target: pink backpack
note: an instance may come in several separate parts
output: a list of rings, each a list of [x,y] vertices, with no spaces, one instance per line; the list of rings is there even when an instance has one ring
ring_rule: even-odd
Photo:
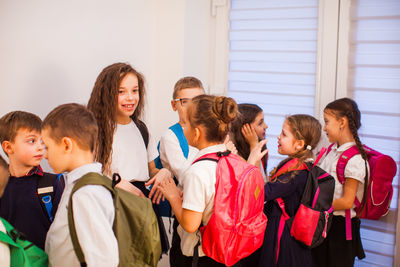
[[[367,197],[364,209],[360,215],[361,218],[377,220],[388,213],[393,193],[392,181],[397,171],[397,167],[395,161],[390,157],[363,145],[368,158],[368,162],[370,169]],[[349,160],[355,155],[360,154],[356,144],[342,153],[339,158],[336,169],[338,179],[341,184],[344,184],[345,180],[345,168]],[[351,221],[350,210],[346,210],[346,240],[352,240],[351,229]],[[355,201],[357,215],[360,213],[361,201],[356,198]],[[332,144],[328,148],[327,154],[331,151],[333,144]]]
[[[214,204],[214,211],[207,225],[200,228],[202,239],[202,248],[205,254],[215,260],[228,266],[232,266],[241,259],[248,256],[262,246],[267,219],[263,212],[264,202],[264,181],[260,170],[256,167],[247,163],[238,156],[227,151],[207,154],[195,160],[193,164],[201,160],[211,160],[217,162],[216,181]],[[197,252],[197,245],[194,251]]]

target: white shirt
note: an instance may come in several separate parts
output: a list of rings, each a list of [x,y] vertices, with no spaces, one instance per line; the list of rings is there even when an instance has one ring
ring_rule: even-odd
[[[0,243],[0,260],[1,266],[10,266],[10,249],[8,244],[1,242]],[[6,230],[4,225],[0,219],[0,231],[6,233]]]
[[[171,171],[174,176],[178,179],[180,185],[182,185],[183,175],[184,171],[188,168],[195,158],[196,154],[198,153],[198,149],[189,145],[189,149],[188,158],[185,158],[183,153],[178,139],[174,132],[170,129],[169,129],[161,136],[159,149],[160,157],[162,163],[164,168],[166,168]]]
[[[205,160],[192,164],[183,175],[183,199],[182,208],[198,212],[202,212],[202,220],[203,226],[206,226],[213,212],[215,191],[217,162]],[[187,256],[193,256],[193,250],[198,241],[201,232],[198,230],[194,233],[189,233],[183,230],[182,226],[178,226],[178,233],[181,239],[181,249],[183,254]],[[199,151],[195,158],[196,159],[208,153],[213,153],[226,150],[225,144],[219,144],[221,145],[210,146]],[[199,246],[199,256],[206,256],[202,250],[201,246]]]
[[[105,187],[98,185],[86,185],[74,193],[73,198],[73,210],[76,232],[88,267],[97,267],[102,266],[107,267],[118,266],[119,261],[118,246],[117,241],[112,228],[114,220],[115,212],[112,195]],[[73,186],[82,176],[90,172],[94,172],[101,173],[101,164],[97,163],[91,163],[75,169],[66,175],[66,184],[54,220],[49,229],[46,239],[45,250],[49,257],[49,266],[61,267],[64,266],[69,267],[80,266],[79,262],[72,245],[68,223],[68,204]]]
[[[333,145],[331,150],[326,156],[320,164],[320,167],[333,176],[335,180],[335,186],[334,199],[337,199],[343,197],[344,191],[344,187],[339,181],[337,177],[336,167],[339,158],[342,153],[351,147],[355,145],[355,142],[350,142],[343,144],[338,148],[336,143]],[[345,168],[344,173],[345,178],[352,178],[360,182],[357,189],[356,196],[360,202],[363,198],[364,187],[365,171],[365,162],[359,153],[349,160]],[[334,215],[339,216],[345,216],[345,210],[338,211],[334,211]],[[351,210],[351,217],[355,217],[356,213],[354,209],[355,205],[353,203],[353,207]],[[369,167],[367,163],[367,167],[369,171]]]
[[[122,179],[130,181],[145,181],[149,180],[148,163],[154,160],[158,154],[155,143],[155,142],[149,133],[149,142],[147,150],[142,136],[139,129],[132,120],[130,123],[125,125],[117,124],[113,139],[112,152],[112,158],[111,169],[112,173],[119,173]]]

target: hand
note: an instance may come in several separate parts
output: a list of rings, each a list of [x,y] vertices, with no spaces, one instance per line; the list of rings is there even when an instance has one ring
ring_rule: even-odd
[[[227,150],[231,151],[231,153],[238,155],[238,153],[237,149],[235,145],[230,139],[229,135],[227,135],[224,141],[225,147],[226,145]]]
[[[244,124],[241,129],[241,131],[245,139],[250,146],[250,149],[253,149],[257,144],[259,140],[256,132],[254,128],[249,124]]]
[[[182,199],[183,195],[183,191],[179,190],[179,189],[175,184],[174,180],[171,178],[167,179],[165,179],[159,186],[159,188],[163,195],[170,201],[170,200],[175,198],[180,199]]]
[[[261,141],[251,150],[251,151],[247,161],[250,164],[257,166],[262,158],[268,153],[268,150],[261,151],[263,147],[267,142],[267,140],[265,139]]]
[[[149,194],[149,198],[153,200],[151,202],[159,204],[161,199],[165,201],[165,199],[159,188],[159,186],[163,181],[167,179],[172,178],[172,174],[171,173],[168,169],[164,168],[162,168],[162,169],[158,171],[159,172],[144,185],[148,186],[152,184],[153,184],[153,186]]]
[[[128,181],[121,179],[121,181],[115,186],[117,187],[124,190],[129,192],[137,196],[144,197],[145,197],[141,190],[136,187],[133,185]]]

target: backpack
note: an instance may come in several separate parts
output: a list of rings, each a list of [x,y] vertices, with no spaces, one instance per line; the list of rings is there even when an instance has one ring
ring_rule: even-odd
[[[186,138],[184,135],[183,130],[180,124],[178,123],[177,123],[168,128],[176,135],[176,136],[179,142],[180,147],[185,158],[187,159],[189,152],[189,146]],[[171,217],[172,215],[172,210],[170,205],[168,201],[164,200],[165,201],[159,201],[161,202],[157,205],[161,216],[166,217]],[[155,160],[155,162],[156,168],[160,169],[164,168],[161,161],[160,156],[159,154]],[[158,153],[159,153],[160,142],[159,141],[157,147]],[[176,183],[177,183],[177,179],[174,179]]]
[[[1,221],[6,229],[6,233],[0,231],[0,242],[3,242],[9,245],[10,251],[10,267],[46,267],[48,264],[48,257],[46,253],[41,249],[36,246],[25,238],[24,235],[17,230],[12,226],[4,219],[0,218]]]
[[[277,198],[276,200],[282,212],[278,230],[278,241],[276,260],[278,261],[280,240],[286,223],[290,231],[291,236],[305,245],[310,248],[316,247],[324,241],[331,226],[333,209],[332,205],[335,186],[335,180],[331,175],[316,165],[326,150],[322,150],[314,164],[308,162],[300,164],[297,158],[288,161],[272,178],[273,179],[278,176],[289,171],[304,170],[308,171],[307,179],[301,199],[300,206],[293,217],[289,217],[285,210],[285,204],[283,198]]]
[[[114,201],[115,213],[115,217],[113,225],[113,230],[118,242],[119,258],[119,266],[157,266],[161,253],[160,235],[157,220],[153,210],[151,201],[145,198],[139,197],[114,186],[122,179],[115,173],[112,180],[107,177],[97,173],[92,172],[85,175],[77,181],[72,190],[68,207],[68,219],[71,238],[75,252],[81,264],[85,264],[85,259],[76,234],[75,223],[73,219],[72,200],[73,194],[82,187],[86,185],[101,185],[108,189],[111,193]]]
[[[53,174],[43,173],[43,176],[38,179],[37,194],[41,205],[43,210],[51,222],[54,220],[52,213],[54,197],[55,197],[54,187],[54,183],[57,178],[64,189],[64,179],[62,178],[62,174],[58,174],[57,176]]]
[[[388,213],[393,193],[392,181],[397,171],[397,167],[395,161],[390,157],[363,145],[365,151],[367,155],[370,172],[366,197],[364,209],[360,210],[362,201],[355,198],[356,211],[360,218],[377,220]],[[345,184],[345,168],[349,160],[354,156],[360,154],[356,144],[342,153],[339,158],[337,164],[336,169],[338,181],[342,184]],[[346,226],[346,236],[347,240],[352,240],[350,225],[350,210],[345,210]],[[331,151],[333,144],[328,147],[328,153]]]
[[[207,225],[200,228],[203,252],[209,257],[228,266],[232,266],[241,259],[247,257],[259,248],[263,242],[267,219],[263,212],[264,202],[264,179],[258,167],[249,164],[238,156],[227,151],[207,154],[194,161],[193,164],[202,160],[209,160],[217,162],[216,179],[214,203],[214,210]],[[194,251],[194,261],[198,254],[198,248],[199,242]]]

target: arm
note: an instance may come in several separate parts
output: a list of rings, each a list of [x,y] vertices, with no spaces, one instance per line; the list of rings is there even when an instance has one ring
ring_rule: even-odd
[[[286,197],[294,193],[298,188],[298,183],[296,183],[296,179],[298,180],[302,178],[303,175],[306,180],[308,172],[304,170],[303,171],[299,171],[294,178],[290,179],[292,172],[287,173],[282,175],[278,177],[276,181],[272,182],[267,182],[265,185],[265,201],[273,200],[280,197]]]
[[[192,233],[196,232],[199,227],[201,223],[202,217],[202,212],[198,212],[182,208],[182,193],[177,187],[174,182],[172,178],[164,181],[160,186],[160,188],[164,196],[168,199],[176,217],[179,223],[186,232]]]
[[[333,199],[333,204],[334,211],[351,209],[353,206],[356,195],[357,190],[359,183],[360,182],[355,179],[351,178],[345,178],[345,182],[343,186],[343,188],[344,192],[342,197],[337,199]]]
[[[164,197],[159,188],[159,185],[165,180],[169,178],[173,178],[171,173],[168,169],[164,168],[160,170],[155,167],[154,159],[153,161],[149,163],[149,172],[154,174],[150,180],[144,185],[148,186],[152,184],[153,184],[153,186],[149,194],[149,198],[152,199],[153,203],[155,203],[159,204],[160,200]]]
[[[268,152],[268,150],[261,151],[263,147],[267,142],[267,140],[265,139],[261,141],[257,143],[257,144],[251,151],[247,161],[248,163],[258,167],[260,167],[260,161]]]
[[[115,210],[111,194],[107,189],[102,186],[96,185],[88,185],[77,191],[73,196],[73,210],[77,236],[85,258],[88,267],[95,266],[103,266],[105,267],[118,266],[119,261],[119,257],[117,240],[113,231],[113,221],[114,223]]]
[[[249,145],[250,147],[250,151],[255,148],[258,143],[259,142],[258,137],[253,127],[248,124],[244,124],[241,129],[241,131],[245,139]]]

